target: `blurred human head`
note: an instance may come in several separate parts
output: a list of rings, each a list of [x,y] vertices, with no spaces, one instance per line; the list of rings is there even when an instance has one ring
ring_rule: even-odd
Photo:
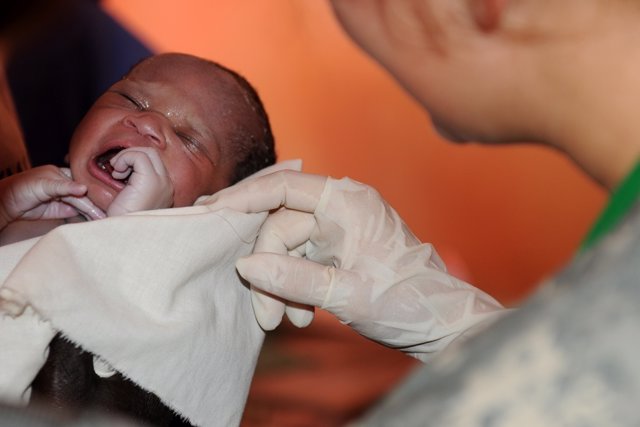
[[[637,2],[588,0],[332,0],[336,17],[353,40],[389,71],[412,96],[427,109],[436,127],[446,138],[456,141],[505,142],[544,141],[551,139],[547,128],[540,124],[549,123],[550,111],[560,118],[565,111],[554,111],[551,107],[563,105],[551,97],[560,94],[563,86],[568,88],[580,84],[581,72],[591,68],[589,62],[580,63],[585,57],[573,53],[604,40],[606,21],[617,15],[624,16],[625,12],[612,14],[612,10],[637,5]]]
[[[105,210],[123,187],[123,182],[113,179],[108,161],[121,150],[138,146],[151,147],[157,150],[174,186],[174,207],[191,205],[200,195],[213,193],[275,162],[274,142],[267,115],[257,94],[248,82],[238,74],[216,63],[186,54],[169,53],[153,56],[142,61],[98,99],[78,126],[71,140],[69,158],[73,179],[88,185],[88,195],[98,207]]]

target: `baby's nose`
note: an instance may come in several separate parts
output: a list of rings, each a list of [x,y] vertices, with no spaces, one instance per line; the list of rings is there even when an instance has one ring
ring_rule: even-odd
[[[159,114],[154,112],[142,112],[130,115],[125,118],[123,122],[125,126],[134,129],[147,140],[151,142],[160,148],[164,148],[166,141],[164,129],[165,125],[165,118]]]

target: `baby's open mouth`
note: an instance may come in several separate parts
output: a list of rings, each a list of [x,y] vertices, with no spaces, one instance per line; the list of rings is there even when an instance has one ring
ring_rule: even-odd
[[[96,157],[95,161],[99,169],[106,172],[110,176],[115,180],[121,182],[126,185],[128,181],[130,174],[122,179],[117,179],[113,178],[112,174],[114,170],[113,166],[111,165],[110,160],[115,156],[121,151],[124,150],[124,147],[116,147],[110,149]]]

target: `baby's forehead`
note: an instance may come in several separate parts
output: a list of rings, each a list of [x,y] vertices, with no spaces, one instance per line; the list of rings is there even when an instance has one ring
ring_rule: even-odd
[[[191,97],[228,106],[243,104],[244,96],[239,84],[231,73],[225,69],[210,61],[197,57],[185,54],[170,53],[157,55],[144,60],[131,70],[125,78],[134,81],[152,83],[158,86],[181,88],[189,93]]]
[[[217,135],[219,140],[227,140],[228,133],[254,122],[255,113],[248,103],[243,88],[231,72],[210,61],[184,54],[162,54],[148,58],[137,65],[120,83],[133,89],[149,99],[150,107],[163,107],[170,116],[187,118],[190,123],[200,123],[213,130]]]

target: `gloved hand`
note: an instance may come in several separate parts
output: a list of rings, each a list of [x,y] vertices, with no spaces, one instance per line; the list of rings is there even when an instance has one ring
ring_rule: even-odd
[[[104,218],[105,214],[86,197],[82,197],[88,192],[86,186],[72,180],[68,169],[48,165],[30,169],[21,173],[0,180],[0,230],[9,223],[19,219],[35,220],[40,219],[54,219],[69,218],[75,216],[80,212],[92,219]]]
[[[174,191],[173,184],[163,163],[157,151],[149,147],[132,147],[122,151],[112,158],[110,162],[114,169],[112,176],[116,179],[128,179],[126,186],[115,198],[107,210],[107,216],[116,216],[138,211],[172,207]]]
[[[483,292],[449,275],[443,263],[431,245],[420,243],[395,212],[374,189],[346,178],[341,180],[289,171],[284,171],[239,183],[212,196],[199,199],[196,204],[209,204],[212,209],[226,207],[245,212],[277,211],[269,215],[262,228],[252,255],[239,260],[236,265],[239,272],[254,288],[254,310],[259,323],[267,330],[275,328],[280,322],[288,302],[318,306],[329,311],[363,335],[388,346],[400,349],[424,360],[475,325],[494,317],[503,310],[500,304]]]

